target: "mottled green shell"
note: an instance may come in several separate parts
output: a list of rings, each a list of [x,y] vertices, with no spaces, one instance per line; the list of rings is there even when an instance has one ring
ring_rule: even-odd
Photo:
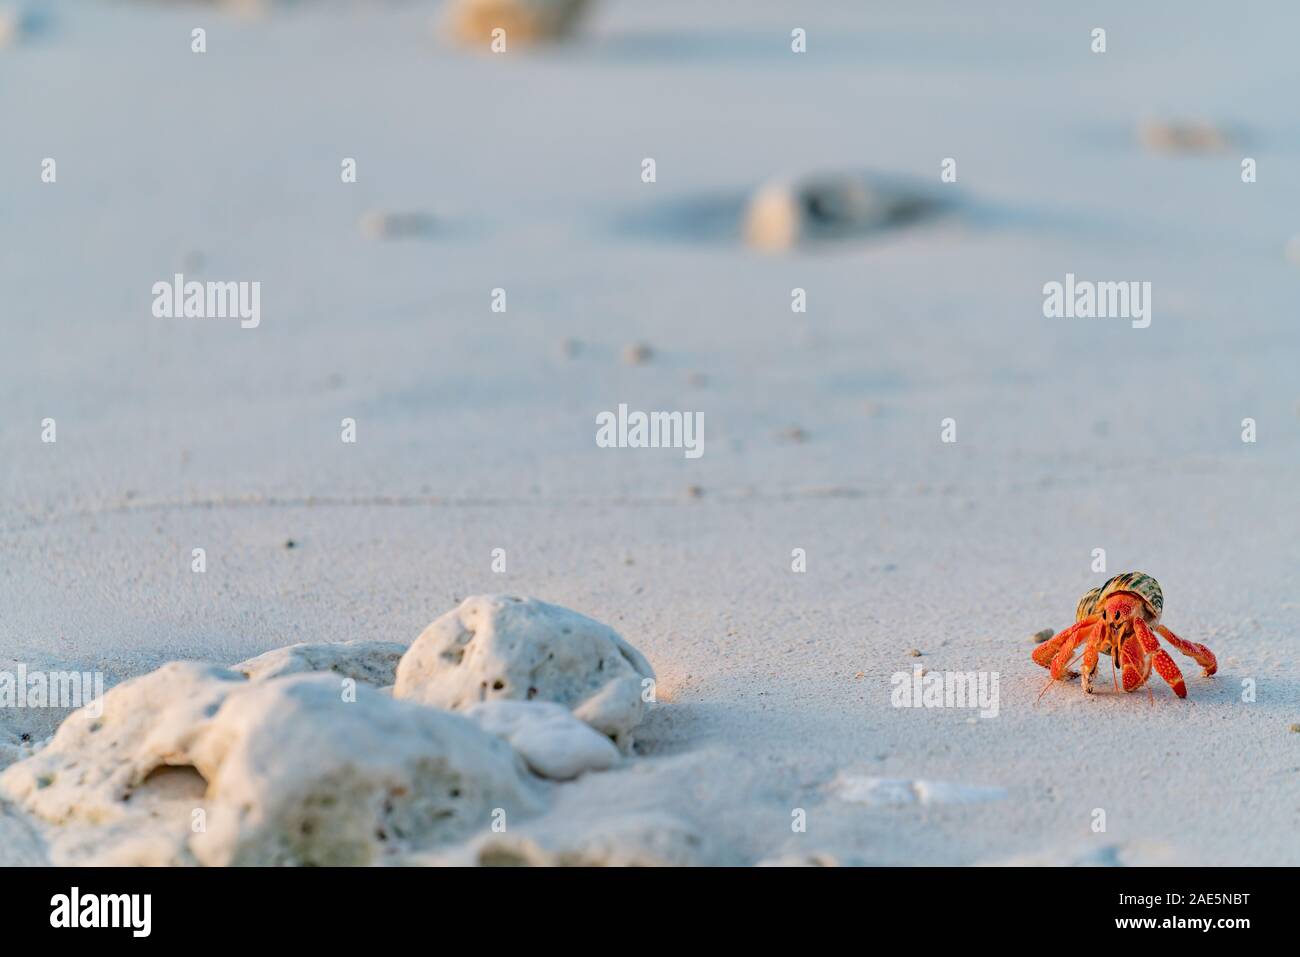
[[[1134,594],[1141,599],[1154,618],[1158,618],[1162,613],[1163,605],[1163,594],[1158,582],[1152,576],[1139,572],[1126,572],[1111,578],[1101,586],[1092,589],[1081,598],[1076,611],[1076,620],[1081,620],[1096,613],[1102,602],[1114,594],[1121,592]]]

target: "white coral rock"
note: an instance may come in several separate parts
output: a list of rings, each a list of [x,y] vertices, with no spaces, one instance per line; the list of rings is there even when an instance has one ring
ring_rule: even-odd
[[[69,855],[104,861],[224,864],[369,864],[399,854],[461,840],[487,824],[496,810],[525,817],[540,807],[519,758],[508,744],[462,717],[391,699],[362,684],[346,697],[332,675],[304,674],[250,683],[234,672],[208,665],[174,663],[115,687],[104,696],[102,716],[85,707],[68,718],[45,750],[0,772],[0,795],[47,823],[74,825],[65,836]],[[154,836],[147,848],[139,844],[146,832]],[[204,828],[191,828],[201,810]]]
[[[887,806],[953,804],[972,804],[1000,800],[1007,796],[1007,790],[994,786],[974,786],[942,781],[901,779],[842,773],[832,782],[832,791],[843,801],[874,806]]]
[[[502,595],[468,597],[456,608],[430,624],[405,653],[397,669],[394,697],[459,711],[489,700],[552,701],[563,705],[592,727],[614,740],[625,752],[631,747],[631,731],[642,721],[645,710],[642,690],[655,674],[643,656],[610,627],[565,608],[533,599]]]
[[[609,739],[582,722],[561,705],[550,702],[496,700],[474,705],[465,714],[485,729],[505,739],[520,754],[535,773],[552,780],[570,780],[588,771],[606,770],[618,764],[621,755]]]
[[[335,681],[321,675],[302,675],[251,686],[246,692],[231,697],[220,710],[217,728],[198,743],[192,756],[196,767],[208,780],[208,830],[192,839],[194,855],[204,864],[291,864],[354,865],[376,863],[386,851],[458,841],[489,822],[495,807],[514,815],[536,809],[517,758],[508,745],[462,717],[393,700],[360,686],[355,703],[342,702]]]
[[[393,684],[397,665],[406,647],[398,643],[366,640],[354,640],[340,643],[301,643],[275,649],[234,665],[230,668],[256,681],[303,672],[328,672],[378,687]]]
[[[151,673],[115,686],[99,700],[70,714],[44,749],[0,773],[0,795],[48,822],[58,824],[73,821],[100,825],[120,820],[131,810],[129,803],[134,791],[155,771],[167,765],[190,765],[189,751],[196,738],[205,732],[227,695],[246,684],[242,676],[213,665],[173,662]]]

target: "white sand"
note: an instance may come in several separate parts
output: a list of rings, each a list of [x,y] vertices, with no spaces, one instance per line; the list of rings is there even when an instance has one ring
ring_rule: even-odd
[[[51,2],[50,28],[0,53],[2,335],[0,378],[0,667],[104,669],[112,683],[179,657],[229,664],[295,641],[410,640],[467,594],[508,590],[568,606],[614,626],[654,664],[661,700],[637,735],[637,761],[558,787],[548,813],[520,827],[541,842],[589,827],[596,811],[651,829],[680,821],[701,839],[697,859],[743,863],[817,852],[864,864],[1035,862],[1300,864],[1300,667],[1297,663],[1299,273],[1282,249],[1299,228],[1291,6],[1253,4],[1247,17],[1181,5],[1177,16],[1137,13],[1124,4],[1050,16],[1029,2],[999,17],[950,2],[932,14],[858,13],[858,5],[730,5],[605,3],[572,48],[496,58],[447,50],[426,27],[436,4],[305,4],[251,23],[191,5]],[[944,156],[957,157],[962,210],[938,223],[817,254],[762,257],[726,240],[691,241],[638,228],[681,206],[727,202],[774,175],[860,167],[935,181]],[[1100,546],[1112,573],[1141,568],[1164,584],[1167,625],[1219,654],[1219,676],[1207,680],[1182,656],[1188,699],[1154,682],[1154,697],[1058,686],[1034,706],[1045,673],[1029,660],[1032,632],[1068,623]],[[150,285],[173,274],[262,282],[262,325],[152,318]],[[891,708],[889,676],[913,666],[1001,672],[1000,714]],[[1064,276],[1153,282],[1154,322],[1043,319],[1041,287]],[[702,412],[706,454],[596,448],[595,414],[618,406]],[[1134,132],[1144,116],[1210,118],[1251,131],[1247,146],[1197,157],[1147,152]],[[1004,789],[1002,800],[870,806],[836,796],[843,775]],[[429,238],[366,240],[356,223],[374,209],[429,213],[445,226]],[[40,857],[26,822],[0,813],[0,863]],[[43,736],[56,716],[6,708],[0,728]],[[642,340],[655,350],[647,364],[624,364],[623,347]],[[788,53],[791,27],[808,29],[809,53]],[[1111,51],[1090,54],[1088,32],[1106,26]],[[208,54],[188,52],[194,25],[208,26]],[[359,183],[338,182],[343,156],[359,159]],[[808,289],[808,316],[790,315],[793,286]],[[1240,183],[1241,156],[1259,160],[1259,183]],[[341,418],[358,420],[358,444],[339,442]],[[957,419],[958,443],[940,444],[939,421]],[[58,184],[38,181],[45,156],[58,159]],[[658,183],[639,181],[642,157],[657,158]],[[489,311],[492,288],[508,289],[508,313]],[[793,547],[808,550],[807,574],[789,571]],[[1259,421],[1258,443],[1239,441],[1245,416]],[[57,419],[57,444],[39,442],[44,417]],[[207,573],[189,571],[193,547],[207,549]],[[794,808],[807,810],[807,833],[791,832]],[[496,547],[507,550],[506,574],[490,571]]]

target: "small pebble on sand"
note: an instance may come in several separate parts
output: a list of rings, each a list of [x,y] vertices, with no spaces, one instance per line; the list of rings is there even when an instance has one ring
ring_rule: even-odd
[[[777,438],[783,441],[795,443],[803,443],[807,441],[809,437],[807,431],[798,426],[789,426],[777,433]]]
[[[360,218],[359,225],[362,235],[369,239],[388,239],[415,238],[429,235],[435,230],[435,219],[428,214],[417,212],[390,212],[378,210],[373,210],[366,213]]]
[[[921,657],[923,653],[917,648],[913,648],[909,651],[909,655],[913,657]]]
[[[1139,136],[1143,144],[1149,149],[1163,152],[1184,153],[1221,151],[1231,145],[1232,137],[1223,129],[1213,124],[1199,121],[1151,121],[1141,124]]]
[[[7,8],[0,8],[0,48],[17,44],[22,38],[26,30],[26,18],[21,8]]]
[[[284,549],[293,549],[297,547],[296,541],[290,538],[284,542]]]
[[[1300,733],[1300,723],[1293,723],[1290,727],[1290,732],[1295,733]]]
[[[453,41],[486,51],[492,49],[493,29],[503,29],[509,42],[528,44],[558,41],[571,36],[590,0],[452,0],[445,6],[446,14],[442,26]]]
[[[767,251],[785,250],[808,243],[814,244],[861,237],[883,229],[904,225],[929,213],[936,204],[914,186],[867,174],[851,173],[808,176],[794,181],[778,180],[767,183],[757,190],[749,201],[742,224],[743,239],[750,247]]]
[[[559,345],[559,351],[561,356],[565,358],[574,358],[578,356],[582,349],[582,345],[578,340],[571,338],[564,338]]]
[[[1032,636],[1035,643],[1042,643],[1052,638],[1055,632],[1052,628],[1046,628],[1037,632]]]
[[[645,364],[650,361],[653,356],[653,350],[648,344],[642,343],[632,343],[625,347],[623,354],[623,359],[625,363],[632,365],[640,365]]]
[[[1300,265],[1300,234],[1297,234],[1288,241],[1285,247],[1285,255],[1288,261],[1293,264]]]

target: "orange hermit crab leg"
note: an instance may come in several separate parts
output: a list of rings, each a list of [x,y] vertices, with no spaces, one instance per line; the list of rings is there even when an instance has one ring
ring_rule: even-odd
[[[1139,618],[1134,620],[1134,631],[1141,643],[1143,648],[1150,656],[1154,669],[1171,687],[1179,698],[1186,698],[1187,691],[1181,671],[1171,657],[1161,647],[1145,621]]]
[[[1050,670],[1052,679],[1059,680],[1065,677],[1072,663],[1071,659],[1077,647],[1088,640],[1095,626],[1089,626],[1075,632],[1060,648],[1057,653],[1052,659]]]
[[[1036,663],[1046,668],[1051,666],[1052,660],[1064,644],[1069,641],[1083,628],[1097,621],[1097,616],[1091,616],[1074,623],[1046,642],[1040,645],[1033,651],[1031,656]]]
[[[1092,679],[1098,666],[1099,656],[1098,646],[1105,633],[1104,625],[1099,624],[1090,629],[1091,634],[1087,641],[1082,657],[1083,661],[1081,669],[1082,685],[1085,693],[1092,693]]]
[[[1179,638],[1169,629],[1163,625],[1156,625],[1155,630],[1161,634],[1171,645],[1182,653],[1194,659],[1203,669],[1204,676],[1208,677],[1214,675],[1217,670],[1217,659],[1211,650],[1204,645]]]
[[[1048,643],[1056,643],[1061,637],[1065,639],[1053,657],[1050,664],[1051,676],[1036,700],[1040,700],[1053,683],[1065,677],[1074,662],[1071,657],[1078,645],[1089,639],[1090,632],[1100,627],[1095,615],[1077,623]]]
[[[1130,693],[1145,684],[1149,676],[1149,667],[1147,658],[1143,653],[1141,644],[1136,637],[1130,636],[1122,641],[1120,654],[1121,664],[1121,679],[1123,690]]]

